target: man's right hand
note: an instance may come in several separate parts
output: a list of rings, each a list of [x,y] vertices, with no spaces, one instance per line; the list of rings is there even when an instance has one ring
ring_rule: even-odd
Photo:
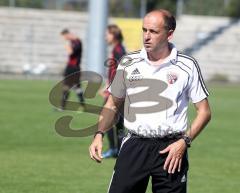
[[[103,142],[103,138],[101,134],[96,134],[95,138],[94,138],[92,143],[89,148],[89,152],[91,159],[92,159],[99,163],[102,161],[102,150]]]

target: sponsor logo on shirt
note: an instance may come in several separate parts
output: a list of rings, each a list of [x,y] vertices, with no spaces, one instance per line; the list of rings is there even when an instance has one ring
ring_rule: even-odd
[[[139,71],[138,68],[135,68],[132,72],[131,75],[141,74],[140,73]]]
[[[129,78],[130,83],[132,81],[137,81],[143,79],[143,77],[138,69],[139,68],[136,68],[131,72],[131,76]]]

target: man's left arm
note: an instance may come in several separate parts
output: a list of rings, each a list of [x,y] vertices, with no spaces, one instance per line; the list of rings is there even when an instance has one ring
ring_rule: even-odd
[[[68,55],[71,55],[73,51],[73,50],[70,44],[65,44],[65,48],[67,52]]]
[[[207,99],[205,99],[199,102],[194,104],[195,107],[197,112],[197,116],[196,117],[193,121],[191,125],[191,127],[187,132],[186,134],[193,140],[194,140],[207,124],[210,121],[211,117],[211,112],[209,104]]]
[[[159,152],[162,154],[168,153],[164,166],[164,170],[168,170],[168,173],[175,173],[176,170],[180,171],[181,167],[183,154],[185,153],[187,146],[187,145],[184,139],[179,139],[179,140],[171,144],[163,150]],[[191,127],[186,133],[187,136],[191,138],[191,140],[194,140],[197,136],[204,128],[210,120],[211,118],[211,112],[209,104],[207,98],[201,101],[194,104],[197,114],[197,115],[193,121]]]

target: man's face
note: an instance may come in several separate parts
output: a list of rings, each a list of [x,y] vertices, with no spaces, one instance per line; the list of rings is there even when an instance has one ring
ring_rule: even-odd
[[[63,39],[68,41],[69,39],[70,41],[70,35],[71,34],[67,33],[62,35]]]
[[[161,48],[167,44],[171,36],[171,33],[167,31],[164,27],[164,21],[162,16],[160,15],[148,15],[150,16],[146,16],[143,21],[143,28],[142,26],[143,34],[143,43],[145,48],[147,52],[152,52],[160,50]]]
[[[106,30],[105,38],[107,43],[110,45],[114,42],[114,38],[113,34],[110,33],[109,30]]]

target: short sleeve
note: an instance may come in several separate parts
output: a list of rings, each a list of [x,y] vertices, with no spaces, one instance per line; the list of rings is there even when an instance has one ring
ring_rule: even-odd
[[[118,68],[117,68],[115,76],[108,89],[109,92],[114,96],[118,98],[125,98],[126,92],[126,88],[124,79],[125,79],[124,67],[120,65],[118,65]]]
[[[196,103],[201,101],[209,96],[209,93],[207,89],[202,76],[201,71],[197,63],[194,63],[192,73],[192,75],[188,91],[188,93],[189,99],[193,102],[191,103]]]

